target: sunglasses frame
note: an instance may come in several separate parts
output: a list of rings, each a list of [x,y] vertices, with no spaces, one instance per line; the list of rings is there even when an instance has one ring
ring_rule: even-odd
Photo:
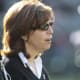
[[[53,27],[53,22],[48,22],[50,23],[45,23],[45,24],[38,27],[33,27],[33,30],[37,30],[37,29],[46,31],[47,30],[49,29],[49,26]]]

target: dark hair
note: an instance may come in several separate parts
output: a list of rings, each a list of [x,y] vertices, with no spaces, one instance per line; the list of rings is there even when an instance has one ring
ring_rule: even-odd
[[[3,51],[5,54],[14,53],[22,51],[25,51],[25,48],[23,39],[21,37],[27,34],[28,36],[28,38],[30,33],[33,29],[33,27],[37,27],[42,24],[43,24],[47,21],[52,17],[53,17],[53,12],[51,7],[46,5],[39,1],[31,1],[33,2],[29,1],[24,1],[26,0],[18,2],[11,7],[6,14],[4,18],[3,24],[4,28],[3,39]]]

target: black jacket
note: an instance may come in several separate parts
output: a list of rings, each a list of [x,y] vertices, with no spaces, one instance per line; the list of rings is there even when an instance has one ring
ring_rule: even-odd
[[[27,65],[27,68],[25,68],[20,59],[18,56],[19,55],[12,55],[14,56],[9,56],[9,61],[6,65],[6,69],[7,71],[10,75],[12,79],[13,80],[49,80],[47,73],[44,67],[43,66],[42,71],[41,78],[39,79],[35,76],[29,68]]]

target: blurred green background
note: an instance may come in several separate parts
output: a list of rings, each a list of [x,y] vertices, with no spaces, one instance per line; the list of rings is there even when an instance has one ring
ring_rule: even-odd
[[[42,56],[43,62],[43,63],[47,69],[49,73],[50,80],[80,80],[80,0],[44,0],[41,2],[45,2],[44,3],[49,5],[52,6],[52,7],[54,11],[56,20],[55,23],[55,31],[53,37],[53,42],[50,50],[46,51],[44,55]],[[2,41],[1,43],[2,39],[3,25],[3,19],[6,12],[11,5],[16,2],[20,0],[0,0],[0,50],[2,47]]]

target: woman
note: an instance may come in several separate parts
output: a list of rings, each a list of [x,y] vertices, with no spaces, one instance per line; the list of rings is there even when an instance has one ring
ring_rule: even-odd
[[[9,60],[7,64],[6,65],[6,69],[7,71],[10,75],[12,79],[13,80],[49,80],[47,73],[42,64],[42,60],[40,56],[42,55],[44,51],[50,48],[52,40],[53,29],[54,17],[55,19],[52,8],[50,6],[46,5],[41,2],[37,0],[33,0],[27,1],[25,0],[23,1],[18,2],[11,7],[6,14],[4,18],[3,26],[4,26],[3,43],[3,50],[1,52],[2,56],[3,55],[5,54],[8,58]]]

